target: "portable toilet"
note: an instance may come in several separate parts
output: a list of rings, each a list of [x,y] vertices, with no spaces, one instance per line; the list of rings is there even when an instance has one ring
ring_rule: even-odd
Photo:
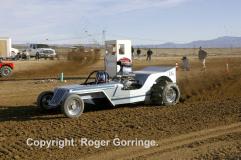
[[[106,51],[105,54],[105,71],[110,75],[108,76],[113,77],[119,74],[127,74],[130,72],[132,72],[132,60],[131,45],[131,41],[129,40],[111,40],[105,42]]]

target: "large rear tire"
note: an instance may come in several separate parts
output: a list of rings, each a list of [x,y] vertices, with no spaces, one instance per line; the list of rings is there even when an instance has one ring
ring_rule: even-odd
[[[164,80],[160,80],[160,81],[153,85],[153,87],[151,89],[151,100],[152,104],[158,105],[162,105],[169,106],[174,105],[178,103],[180,98],[180,91],[178,86],[174,83],[168,82]]]
[[[80,117],[84,110],[84,102],[80,96],[75,94],[72,94],[68,96],[64,101],[61,107],[61,110],[63,114],[67,117],[72,118],[76,118]]]
[[[8,66],[2,66],[0,70],[0,76],[3,77],[9,77],[10,76],[12,72],[12,68]]]
[[[172,83],[170,83],[165,86],[162,94],[163,98],[162,97],[163,103],[164,105],[169,106],[174,105],[178,103],[180,98],[180,92],[179,88],[176,84]]]
[[[48,104],[49,104],[49,103],[53,97],[54,94],[53,91],[45,91],[43,92],[39,95],[37,99],[37,103],[38,107],[39,107],[44,111],[50,110],[51,109]]]

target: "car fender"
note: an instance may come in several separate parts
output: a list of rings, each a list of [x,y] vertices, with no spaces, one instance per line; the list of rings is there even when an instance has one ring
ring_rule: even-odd
[[[8,64],[4,64],[0,65],[0,69],[1,68],[5,66],[7,66],[11,68],[12,69],[14,69],[14,64],[12,63],[6,63]]]
[[[76,91],[78,92],[72,91],[74,92],[69,92],[67,96],[65,98],[69,96],[71,94],[76,94],[80,96],[83,100],[90,100],[100,98],[106,98],[114,107],[114,105],[107,93],[103,90],[95,90],[91,91],[85,92],[80,92]]]

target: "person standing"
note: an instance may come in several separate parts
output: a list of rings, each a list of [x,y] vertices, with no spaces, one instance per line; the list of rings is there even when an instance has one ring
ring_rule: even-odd
[[[147,52],[147,56],[146,61],[151,61],[151,57],[153,53],[151,49],[149,48]]]
[[[134,57],[134,50],[135,52],[133,45],[131,48],[132,57]]]
[[[35,57],[37,61],[38,60],[39,62],[40,58],[40,54],[38,53],[37,52]]]
[[[139,47],[137,50],[137,57],[140,58],[141,51]]]
[[[184,71],[189,71],[190,69],[189,61],[187,57],[188,56],[183,56],[182,61],[182,66]]]
[[[202,70],[206,71],[206,64],[207,52],[202,49],[202,47],[199,48],[198,56],[199,60],[202,65]]]

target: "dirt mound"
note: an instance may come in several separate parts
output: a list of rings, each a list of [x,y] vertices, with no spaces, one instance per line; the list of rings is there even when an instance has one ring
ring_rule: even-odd
[[[188,101],[188,102],[209,101],[219,99],[225,99],[235,97],[241,97],[241,90],[237,88],[240,88],[241,80],[239,75],[237,75],[241,73],[238,72],[237,74],[231,74],[221,73],[217,74],[213,73],[206,73],[199,76],[201,77],[196,77],[182,80],[179,84],[182,95],[181,102]]]
[[[213,59],[209,60],[208,66],[208,70],[205,72],[199,70],[200,67],[198,63],[194,63],[191,68],[197,71],[183,72],[180,71],[177,73],[179,77],[178,82],[181,92],[182,97],[180,102],[197,102],[210,101],[220,99],[226,99],[236,97],[241,97],[241,90],[239,89],[241,86],[241,69],[240,71],[241,66],[240,63],[241,63],[240,59],[234,58],[229,58],[227,62],[227,58],[223,59]],[[229,72],[227,72],[226,67],[226,63],[230,63],[229,64]]]

